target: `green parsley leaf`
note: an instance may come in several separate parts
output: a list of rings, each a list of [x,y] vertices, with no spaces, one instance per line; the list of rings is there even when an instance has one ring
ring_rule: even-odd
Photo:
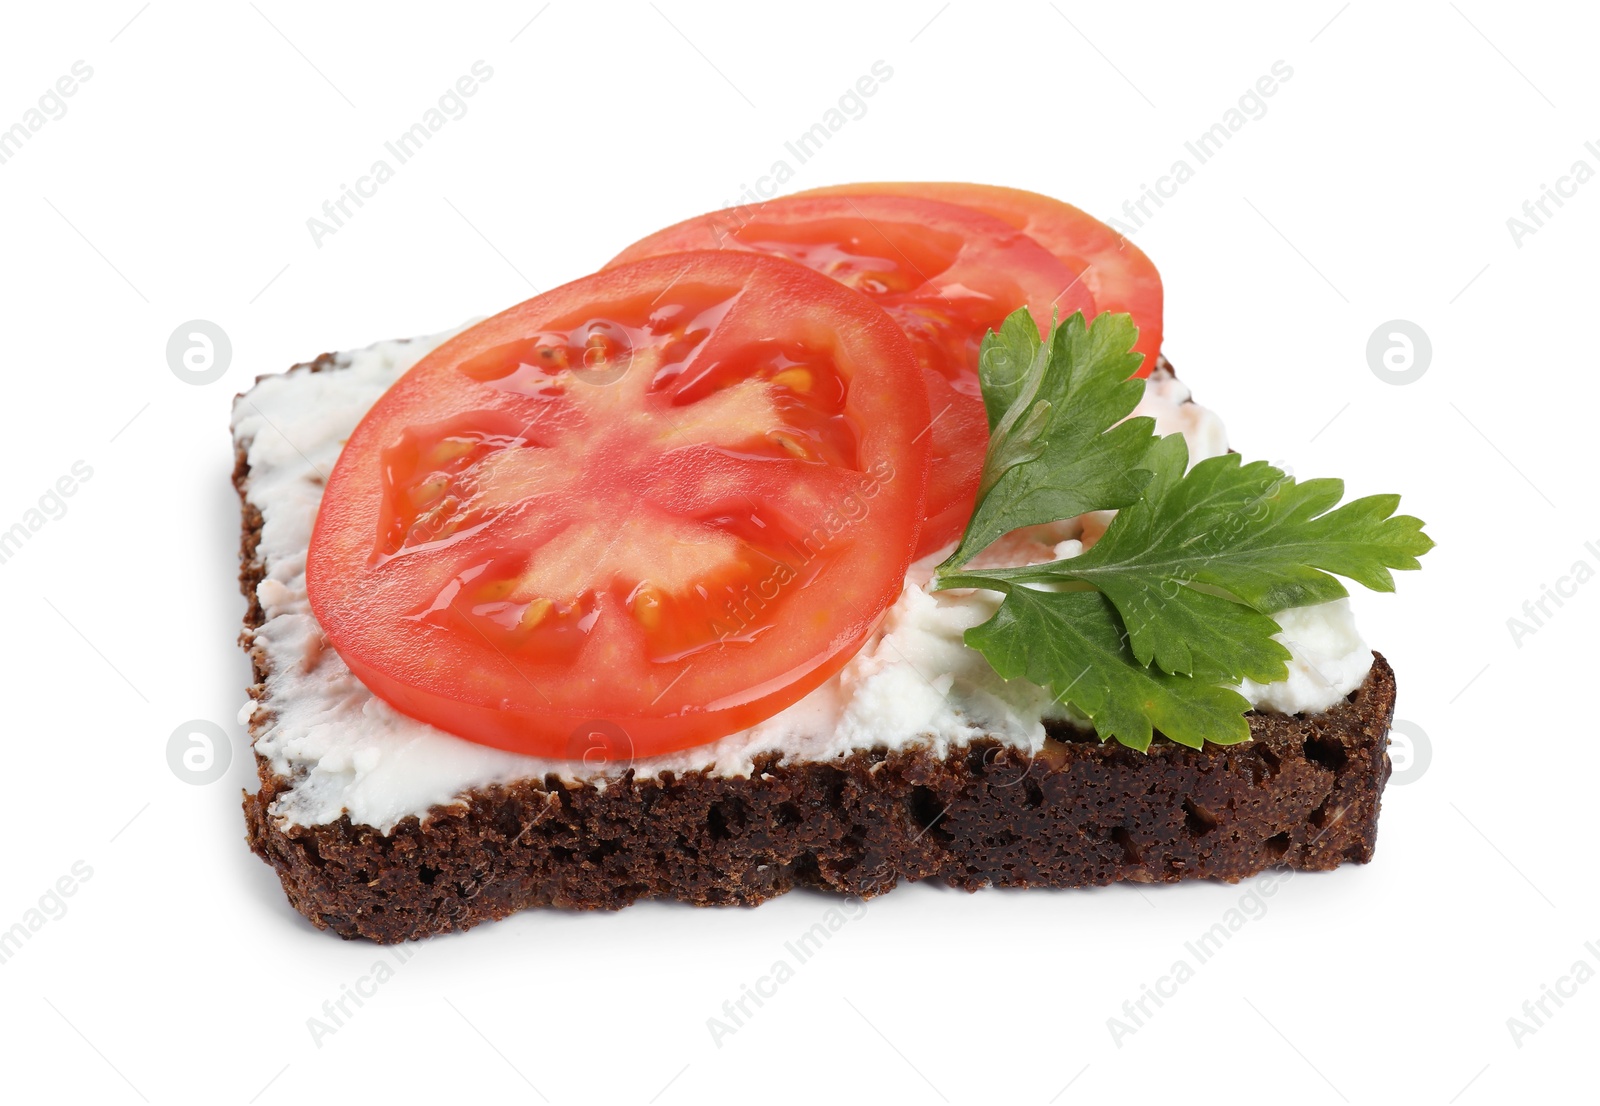
[[[1007,317],[999,329],[986,335],[980,348],[979,373],[989,426],[992,433],[1022,391],[1024,385],[1035,372],[1038,359],[1049,356],[1050,351],[1042,341],[1031,314],[1020,309]]]
[[[1264,461],[1244,464],[1236,453],[1203,460],[1186,473],[1187,449],[1180,435],[1163,439],[1146,460],[1156,474],[1139,503],[1118,514],[1100,541],[1079,558],[1061,564],[1065,574],[1105,590],[1125,613],[1135,594],[1150,585],[1207,584],[1264,613],[1344,598],[1348,591],[1330,572],[1341,574],[1375,591],[1394,591],[1392,569],[1419,569],[1418,557],[1433,547],[1418,518],[1393,515],[1400,497],[1391,495],[1368,496],[1335,508],[1343,493],[1343,482],[1332,478],[1298,482]]]
[[[1348,593],[1334,573],[1380,591],[1394,591],[1393,569],[1411,570],[1433,545],[1416,517],[1397,515],[1398,495],[1369,496],[1340,506],[1344,483],[1328,478],[1298,482],[1273,465],[1225,455],[1189,466],[1183,436],[1153,437],[1153,420],[1131,419],[1113,426],[1138,403],[1126,396],[1134,331],[1127,317],[1102,315],[1088,328],[1077,315],[1038,343],[1031,319],[1018,312],[985,341],[980,373],[994,431],[976,513],[955,555],[939,568],[935,586],[988,588],[1006,596],[994,617],[965,635],[1002,676],[1038,682],[1091,718],[1100,737],[1147,749],[1153,727],[1180,744],[1229,743],[1247,739],[1246,702],[1230,685],[1286,679],[1289,651],[1273,637],[1281,628],[1269,615],[1278,610],[1339,599]],[[1019,568],[968,570],[960,567],[1008,530],[1106,508],[1119,511],[1096,545],[1078,557]],[[1069,411],[1090,420],[1075,433],[1062,422]],[[1111,465],[1129,466],[1134,481],[1117,481]],[[1047,505],[1071,505],[1072,511],[1042,515]]]
[[[956,569],[997,539],[1018,528],[1071,518],[1091,510],[1122,507],[1135,501],[1150,475],[1138,466],[1150,444],[1154,422],[1147,418],[1126,419],[1142,397],[1142,382],[1130,379],[1142,357],[1129,351],[1138,333],[1129,315],[1101,314],[1090,327],[1079,313],[1052,329],[1044,342],[1025,307],[986,337],[980,351],[980,376],[992,429],[973,514],[960,545],[939,570]]]
[[[1092,591],[1045,592],[1018,585],[1010,590],[994,618],[966,632],[966,643],[980,650],[999,674],[1008,679],[1025,678],[1051,691],[1059,701],[1068,701],[1091,718],[1101,739],[1114,739],[1136,750],[1148,750],[1155,727],[1174,741],[1199,749],[1204,743],[1235,744],[1250,739],[1244,714],[1251,705],[1235,690],[1167,674],[1138,663],[1127,649],[1118,613],[1106,597]]]

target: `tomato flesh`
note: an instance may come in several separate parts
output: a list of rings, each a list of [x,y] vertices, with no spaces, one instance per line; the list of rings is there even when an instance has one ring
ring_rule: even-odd
[[[1063,317],[1080,310],[1092,315],[1096,306],[1079,272],[1004,220],[960,206],[928,199],[866,195],[781,199],[752,208],[712,213],[677,224],[633,244],[609,264],[613,266],[671,251],[706,248],[752,251],[786,257],[867,294],[905,329],[922,367],[932,425],[922,427],[932,441],[927,506],[919,557],[956,541],[970,517],[989,435],[977,373],[978,353],[983,336],[1019,306],[1030,306],[1042,329],[1056,312]]]
[[[854,653],[897,596],[917,542],[927,467],[927,405],[918,364],[904,334],[866,298],[795,264],[754,255],[702,251],[663,257],[582,279],[478,324],[430,353],[390,389],[354,432],[328,482],[306,569],[312,607],[332,646],[369,688],[403,712],[475,741],[541,756],[590,755],[594,732],[625,734],[602,748],[604,758],[657,753],[702,743],[768,718],[821,683]]]
[[[927,199],[965,206],[999,219],[1020,230],[1083,275],[1083,282],[1093,296],[1096,311],[1129,312],[1140,329],[1135,349],[1146,358],[1136,376],[1146,377],[1154,368],[1163,338],[1163,289],[1159,274],[1150,259],[1122,234],[1074,206],[1034,192],[998,186],[952,182],[875,182],[832,186],[800,192],[800,196],[889,195]]]

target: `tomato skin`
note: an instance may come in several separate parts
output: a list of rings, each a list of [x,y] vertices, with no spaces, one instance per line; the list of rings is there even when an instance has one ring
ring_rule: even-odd
[[[1043,333],[1053,314],[1095,313],[1096,306],[1080,273],[1007,222],[967,207],[933,199],[883,194],[788,197],[750,207],[709,213],[672,225],[631,245],[609,263],[610,267],[668,251],[705,247],[771,253],[795,260],[864,291],[904,326],[922,362],[930,412],[931,464],[920,557],[955,542],[970,518],[988,441],[988,425],[977,375],[978,350],[983,336],[1019,306],[1029,306]]]
[[[355,429],[329,479],[307,557],[311,606],[330,644],[366,687],[404,713],[479,743],[536,756],[622,758],[700,745],[770,717],[826,680],[855,653],[899,594],[917,542],[927,470],[926,399],[914,354],[899,327],[865,297],[791,262],[712,250],[661,257],[576,281],[504,311],[445,342],[398,380]],[[655,346],[631,348],[618,378],[586,384],[581,365],[541,371],[531,337],[582,324],[604,340],[608,319],[655,324],[682,303],[722,311],[693,344],[674,331]],[[423,526],[413,501],[451,478],[478,497],[437,527]],[[541,588],[508,623],[502,610],[529,579]],[[709,603],[720,594],[742,595],[743,607],[726,616]],[[457,459],[412,463],[429,450]],[[484,593],[469,603],[457,599],[486,581]],[[739,620],[731,632],[713,632],[725,616]],[[767,432],[768,417],[782,417],[783,433]],[[624,733],[596,748],[593,734]]]
[[[1081,273],[1099,311],[1129,312],[1140,329],[1134,349],[1146,357],[1136,376],[1147,377],[1155,366],[1163,338],[1163,289],[1159,274],[1150,259],[1126,237],[1082,210],[1039,193],[1006,187],[958,182],[875,182],[830,186],[799,192],[796,196],[895,195],[929,199],[966,206],[998,218],[1022,231]]]

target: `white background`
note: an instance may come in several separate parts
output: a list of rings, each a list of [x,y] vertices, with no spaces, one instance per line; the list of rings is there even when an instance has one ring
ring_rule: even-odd
[[[1518,246],[1505,222],[1600,140],[1593,16],[1573,5],[1453,3],[1241,6],[1025,4],[584,5],[537,0],[483,9],[124,1],[98,6],[10,5],[0,27],[0,128],[17,121],[80,58],[94,75],[0,171],[0,297],[7,321],[0,529],[81,459],[94,475],[0,572],[6,715],[0,794],[0,929],[18,920],[79,860],[93,875],[0,972],[0,1094],[106,1102],[373,1102],[473,1093],[549,1102],[825,1099],[1026,1103],[1181,1100],[1484,1102],[1579,1094],[1600,1013],[1600,983],[1583,986],[1518,1048],[1506,1023],[1600,939],[1593,861],[1597,581],[1517,643],[1506,623],[1581,558],[1600,568],[1594,458],[1597,180]],[[1401,491],[1440,545],[1394,595],[1357,597],[1362,628],[1400,673],[1400,715],[1432,739],[1428,769],[1386,793],[1375,863],[1293,880],[1137,1033],[1115,1045],[1106,1023],[1252,888],[1212,884],[1052,893],[903,888],[871,905],[719,1049],[705,1023],[832,905],[801,892],[752,910],[643,905],[610,916],[536,912],[423,945],[338,1033],[315,1045],[306,1021],[389,952],[316,931],[289,908],[271,871],[245,849],[238,790],[254,782],[236,712],[244,698],[228,404],[253,378],[322,352],[446,328],[582,274],[656,227],[736,199],[878,59],[894,74],[790,185],[881,179],[970,179],[1039,189],[1111,218],[1282,59],[1293,79],[1134,236],[1165,276],[1169,357],[1245,453],[1348,479],[1350,492]],[[335,235],[315,246],[305,224],[480,58],[495,75],[445,129]],[[166,766],[168,734],[196,717],[223,725],[234,741],[230,773],[208,787],[183,783]],[[231,335],[234,359],[221,382],[197,388],[167,368],[168,335],[198,317]],[[1378,379],[1365,358],[1369,334],[1399,317],[1432,336],[1432,367],[1403,388]]]

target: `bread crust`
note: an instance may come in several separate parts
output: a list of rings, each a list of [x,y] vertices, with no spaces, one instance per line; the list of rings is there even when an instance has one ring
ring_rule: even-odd
[[[650,897],[705,905],[754,905],[799,886],[869,897],[905,881],[936,880],[955,887],[1070,887],[1212,878],[1233,882],[1274,867],[1321,871],[1373,858],[1382,790],[1391,772],[1386,746],[1396,693],[1393,669],[1378,655],[1365,684],[1332,708],[1313,717],[1250,712],[1250,743],[1193,750],[1159,739],[1143,754],[1053,725],[1042,753],[1034,757],[996,740],[978,740],[941,758],[926,749],[863,751],[826,763],[760,757],[748,779],[698,772],[609,779],[604,787],[551,776],[473,790],[463,803],[407,818],[386,834],[343,818],[321,826],[280,825],[269,808],[289,783],[257,754],[260,790],[243,798],[249,845],[277,872],[291,904],[318,928],[389,944],[469,927],[535,906],[613,910]],[[243,513],[240,584],[248,605],[240,641],[254,664],[253,698],[264,697],[268,661],[252,637],[265,618],[255,592],[266,571],[257,554],[263,518],[248,497],[248,443],[238,443],[234,479]],[[336,363],[325,355],[290,371],[324,371]]]

